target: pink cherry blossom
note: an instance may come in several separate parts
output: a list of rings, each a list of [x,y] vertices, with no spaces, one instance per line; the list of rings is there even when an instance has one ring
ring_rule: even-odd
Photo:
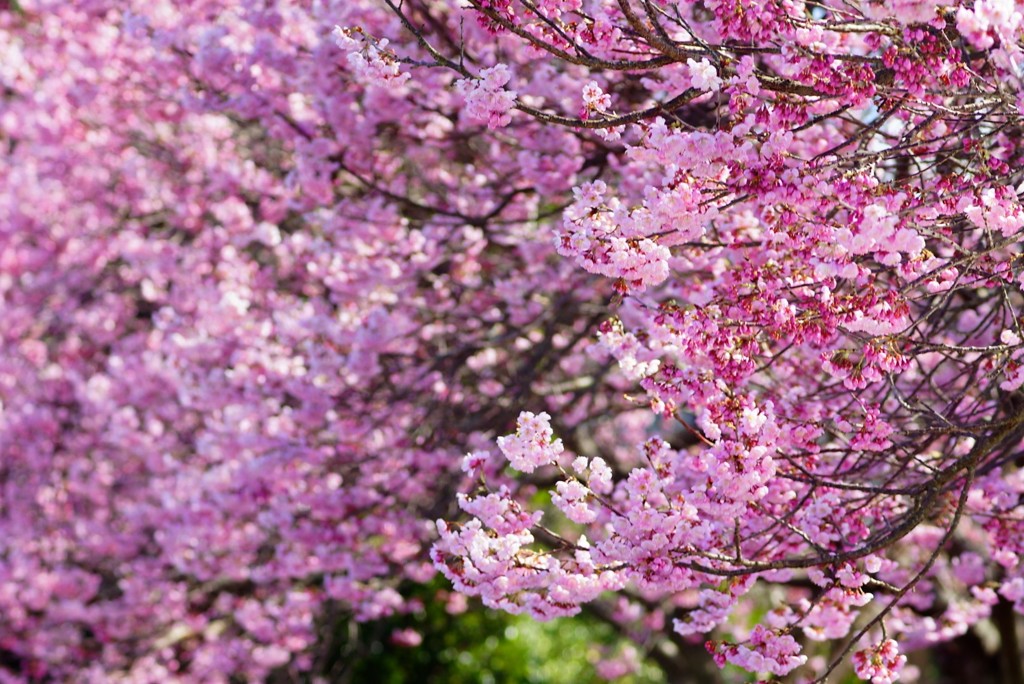
[[[691,59],[687,60],[690,76],[693,87],[703,91],[716,91],[720,89],[722,85],[722,81],[718,76],[718,71],[705,57],[698,62]]]
[[[465,114],[473,122],[484,123],[491,129],[507,126],[511,121],[511,109],[515,106],[516,92],[505,89],[505,85],[511,80],[511,73],[506,65],[499,64],[481,71],[479,78],[470,80],[462,79],[456,82],[456,87],[464,96],[466,101]]]
[[[899,653],[897,642],[891,639],[887,639],[872,647],[856,652],[853,657],[855,671],[858,677],[870,681],[874,684],[890,684],[900,679],[900,673],[906,662],[906,656]]]
[[[563,451],[562,440],[554,438],[550,423],[550,416],[546,413],[534,414],[530,412],[522,412],[517,421],[517,429],[515,434],[497,438],[498,447],[510,462],[512,467],[522,472],[533,472],[536,468],[554,462]]]
[[[1024,387],[1021,188],[1024,15],[1010,0],[860,2],[559,0],[240,2],[236,0],[24,0],[0,6],[0,483],[0,681],[310,682],[333,674],[332,632],[387,619],[382,638],[394,648],[421,648],[428,635],[389,624],[421,612],[426,589],[453,615],[484,606],[546,620],[594,608],[628,642],[595,654],[595,672],[612,677],[676,652],[775,676],[815,678],[849,660],[863,629],[877,641],[851,657],[861,677],[893,682],[911,649],[934,648],[1009,607],[1024,610],[1020,387]],[[801,653],[800,643],[824,640],[835,644]]]

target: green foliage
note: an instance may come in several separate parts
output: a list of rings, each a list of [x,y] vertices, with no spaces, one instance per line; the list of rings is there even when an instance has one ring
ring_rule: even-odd
[[[422,611],[358,626],[355,638],[344,639],[334,671],[345,670],[344,681],[389,684],[580,684],[600,682],[593,664],[604,655],[615,652],[623,640],[612,627],[585,615],[542,623],[526,617],[485,610],[477,603],[464,613],[452,616],[445,608],[445,591],[434,585],[419,592],[425,604]],[[623,684],[655,684],[665,681],[657,667],[645,663],[640,673],[617,680]],[[407,628],[416,629],[423,637],[422,645],[413,648],[396,646],[389,640],[394,631]]]

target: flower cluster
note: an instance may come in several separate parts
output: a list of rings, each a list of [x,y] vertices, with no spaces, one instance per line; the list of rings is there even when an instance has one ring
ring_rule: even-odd
[[[768,629],[761,625],[756,625],[753,630],[747,643],[743,644],[714,643],[709,641],[708,649],[714,657],[716,662],[721,666],[728,662],[754,673],[765,672],[782,677],[807,662],[807,657],[799,655],[800,646],[791,635]]]
[[[546,413],[535,414],[528,412],[522,412],[517,421],[517,430],[515,434],[497,438],[498,447],[516,470],[527,473],[532,472],[538,467],[554,462],[563,451],[562,441],[554,437],[550,424],[550,416]]]
[[[687,65],[689,70],[692,87],[702,91],[706,91],[711,92],[719,90],[722,86],[722,80],[718,75],[716,68],[708,62],[707,58],[703,58],[698,62],[692,59],[687,59]]]
[[[411,78],[411,74],[402,71],[399,60],[389,48],[389,39],[375,40],[358,27],[350,28],[335,26],[332,33],[338,47],[345,51],[348,64],[353,75],[366,85],[375,85],[396,90]]]
[[[606,113],[611,105],[611,97],[603,91],[597,82],[591,81],[585,85],[582,92],[583,106],[580,114],[581,118],[586,119],[590,118],[595,113]]]
[[[886,639],[871,647],[858,651],[853,656],[854,667],[857,676],[874,684],[890,684],[900,679],[900,672],[905,664],[907,659],[905,655],[900,654],[897,643],[891,639]]]
[[[504,88],[511,79],[511,73],[507,65],[498,64],[481,71],[478,79],[461,79],[456,82],[456,88],[465,98],[465,114],[469,120],[478,123],[485,123],[491,130],[507,126],[511,121],[511,112],[516,102],[516,92]]]

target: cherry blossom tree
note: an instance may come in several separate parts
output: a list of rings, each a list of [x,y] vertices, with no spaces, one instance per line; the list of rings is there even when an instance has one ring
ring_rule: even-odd
[[[1013,663],[1015,612],[1024,612],[1024,475],[1021,471],[1024,277],[1020,263],[1024,15],[1008,0],[957,3],[757,0],[325,0],[314,2],[25,0],[0,9],[0,484],[0,681],[166,682],[303,681],[336,676],[333,638],[343,626],[421,609],[412,591],[441,572],[458,591],[495,608],[544,620],[588,610],[621,629],[668,669],[677,650],[701,644],[710,660],[764,676],[821,681],[840,666],[878,684],[907,675],[906,653],[950,639],[991,618]],[[630,670],[637,650],[598,669],[610,678]],[[391,644],[414,648],[422,636],[399,629]]]

